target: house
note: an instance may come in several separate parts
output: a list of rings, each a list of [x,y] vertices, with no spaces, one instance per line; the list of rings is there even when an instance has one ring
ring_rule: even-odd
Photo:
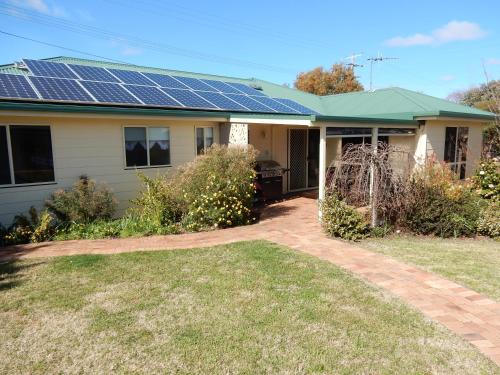
[[[191,160],[206,147],[214,143],[252,145],[259,150],[259,159],[273,159],[290,171],[284,177],[282,191],[287,192],[318,188],[320,197],[324,194],[325,171],[330,162],[341,153],[343,144],[367,142],[378,139],[405,148],[417,163],[423,163],[431,155],[450,164],[461,177],[469,176],[480,156],[483,126],[494,118],[494,114],[403,89],[396,88],[321,97],[257,79],[242,79],[64,57],[57,57],[43,60],[31,60],[0,66],[0,222],[8,225],[16,214],[26,212],[32,205],[40,207],[53,190],[71,186],[79,176],[85,174],[110,186],[120,202],[119,210],[123,212],[140,187],[136,174],[139,169],[151,177]],[[457,145],[467,144],[466,153]]]

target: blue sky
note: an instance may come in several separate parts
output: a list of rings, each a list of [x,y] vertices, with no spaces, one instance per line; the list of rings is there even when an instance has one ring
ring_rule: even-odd
[[[500,0],[461,1],[342,1],[214,1],[97,0],[77,1],[51,0],[0,0],[0,31],[113,59],[137,64],[240,77],[256,77],[278,83],[292,84],[297,73],[319,66],[329,66],[335,62],[349,62],[344,58],[353,53],[363,53],[355,62],[364,65],[355,71],[368,89],[370,72],[368,57],[380,55],[399,58],[376,64],[373,70],[374,88],[398,86],[443,97],[455,90],[467,88],[484,82],[483,61],[490,79],[500,79]],[[0,63],[9,63],[24,57],[39,58],[62,55],[88,56],[0,34]]]

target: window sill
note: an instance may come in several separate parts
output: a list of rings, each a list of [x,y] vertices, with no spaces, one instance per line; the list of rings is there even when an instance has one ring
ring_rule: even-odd
[[[35,183],[21,184],[1,185],[0,184],[0,189],[16,188],[27,187],[45,186],[50,185],[57,185],[58,183],[54,181],[50,182],[45,182]]]
[[[153,169],[166,168],[170,168],[173,166],[170,164],[168,165],[150,166],[143,166],[129,167],[125,167],[124,170],[132,170]]]

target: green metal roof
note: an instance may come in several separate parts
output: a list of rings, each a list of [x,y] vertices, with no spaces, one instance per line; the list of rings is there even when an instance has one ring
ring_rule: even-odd
[[[489,120],[494,119],[495,115],[492,113],[431,96],[417,92],[395,87],[368,92],[356,92],[344,94],[325,96],[321,98],[324,110],[323,114],[327,116],[366,117],[393,119],[415,120],[421,117],[433,116],[475,118]]]
[[[237,82],[260,87],[265,94],[274,97],[289,98],[322,114],[310,117],[316,121],[333,121],[414,122],[419,117],[429,116],[446,117],[473,118],[488,120],[494,119],[495,114],[412,91],[396,87],[378,90],[371,92],[356,92],[344,94],[325,96],[319,96],[270,82],[252,78],[243,78],[204,74],[182,71],[92,60],[70,57],[61,56],[44,59],[48,61],[114,68],[198,78],[223,80],[230,82]],[[0,73],[19,74],[27,74],[26,70],[17,68],[15,64],[0,65]]]

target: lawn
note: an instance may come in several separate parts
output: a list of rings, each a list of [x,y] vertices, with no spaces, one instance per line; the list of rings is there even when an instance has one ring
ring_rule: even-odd
[[[398,259],[407,263],[411,263],[427,270],[443,276],[500,302],[500,242],[486,238],[470,239],[444,239],[432,237],[402,235],[404,236],[395,236],[379,239],[369,239],[359,243],[366,248]]]
[[[313,373],[358,374],[429,374],[499,374],[499,369],[468,343],[389,296],[330,264],[280,246],[261,241],[240,243],[210,248],[156,252],[139,252],[106,256],[96,255],[76,256],[24,261],[2,265],[0,284],[0,373],[100,373],[259,374],[270,373],[293,374]]]

